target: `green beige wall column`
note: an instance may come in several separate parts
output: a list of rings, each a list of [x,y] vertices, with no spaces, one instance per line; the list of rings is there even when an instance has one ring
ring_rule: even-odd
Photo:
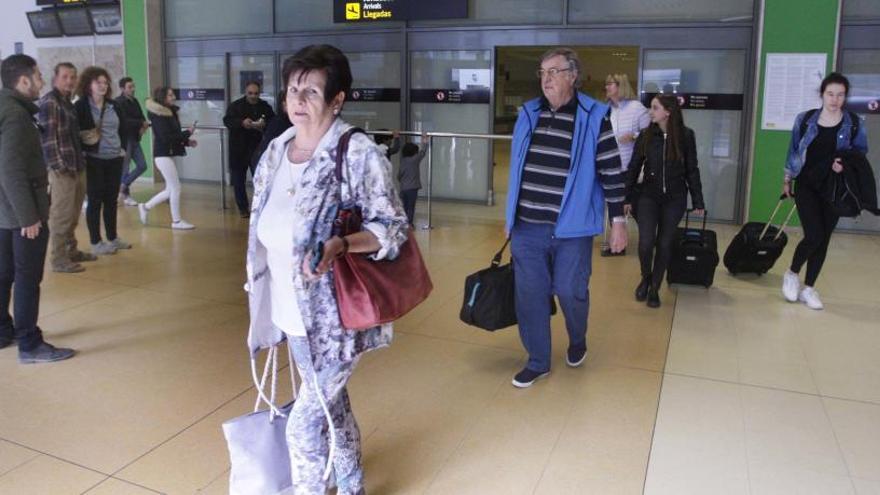
[[[124,53],[126,74],[134,79],[137,89],[137,96],[143,108],[146,99],[150,93],[149,62],[147,34],[146,9],[145,3],[150,0],[122,0]],[[146,132],[141,144],[147,160],[148,168],[143,177],[153,178],[152,141],[152,133]]]
[[[792,131],[761,131],[761,119],[764,104],[765,64],[767,53],[826,53],[828,62],[826,70],[830,72],[834,68],[836,44],[839,21],[839,5],[841,0],[763,0],[763,23],[760,34],[760,50],[758,71],[759,81],[756,87],[757,100],[755,121],[754,148],[750,178],[750,187],[748,217],[749,221],[766,221],[781,192],[784,163]]]

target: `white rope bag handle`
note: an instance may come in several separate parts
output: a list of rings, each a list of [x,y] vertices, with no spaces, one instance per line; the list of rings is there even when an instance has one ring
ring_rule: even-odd
[[[252,379],[258,394],[254,408],[254,412],[259,411],[260,403],[265,402],[270,410],[269,418],[272,423],[276,417],[287,417],[275,404],[277,393],[278,349],[278,345],[269,348],[263,372],[262,377],[258,379],[256,364],[256,357],[252,356],[250,360],[251,364]],[[294,373],[292,355],[288,346],[290,359],[288,365],[290,369],[293,394],[294,400],[297,394],[295,371]],[[269,376],[271,370],[271,388],[269,398],[265,394],[265,390],[266,382]]]

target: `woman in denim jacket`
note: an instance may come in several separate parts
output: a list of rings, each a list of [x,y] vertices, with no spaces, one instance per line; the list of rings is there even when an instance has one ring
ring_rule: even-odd
[[[867,138],[865,130],[857,115],[844,109],[850,85],[846,77],[838,73],[832,73],[823,80],[820,87],[822,105],[820,109],[803,112],[796,117],[785,167],[783,195],[794,197],[798,213],[804,232],[804,238],[797,246],[790,268],[783,276],[783,295],[790,302],[802,301],[811,309],[822,310],[823,305],[814,287],[824,262],[832,233],[839,219],[829,203],[821,194],[822,187],[830,173],[841,173],[845,164],[836,156],[838,152],[854,149],[867,154]],[[801,287],[799,274],[805,263],[807,267],[805,282]]]

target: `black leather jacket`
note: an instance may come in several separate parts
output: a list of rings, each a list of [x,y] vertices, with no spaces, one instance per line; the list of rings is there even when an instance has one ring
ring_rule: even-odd
[[[661,200],[677,198],[690,193],[693,209],[705,209],[698,165],[695,135],[692,129],[685,127],[683,141],[679,147],[682,152],[682,158],[674,161],[667,160],[665,156],[667,142],[664,134],[655,123],[639,134],[627,173],[626,188],[627,203],[632,204],[636,201],[638,193],[646,193]],[[638,185],[638,177],[644,168],[644,182]],[[643,140],[650,140],[645,149]]]

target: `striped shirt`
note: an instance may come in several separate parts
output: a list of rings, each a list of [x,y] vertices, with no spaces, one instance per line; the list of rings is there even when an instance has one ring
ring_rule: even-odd
[[[572,141],[578,104],[577,95],[570,102],[553,112],[544,98],[542,111],[531,139],[524,166],[517,208],[517,219],[525,222],[555,225],[560,212],[565,186],[570,172]],[[625,176],[611,123],[609,110],[601,124],[596,152],[596,167],[597,177],[603,188],[611,216],[622,216],[625,193]]]

